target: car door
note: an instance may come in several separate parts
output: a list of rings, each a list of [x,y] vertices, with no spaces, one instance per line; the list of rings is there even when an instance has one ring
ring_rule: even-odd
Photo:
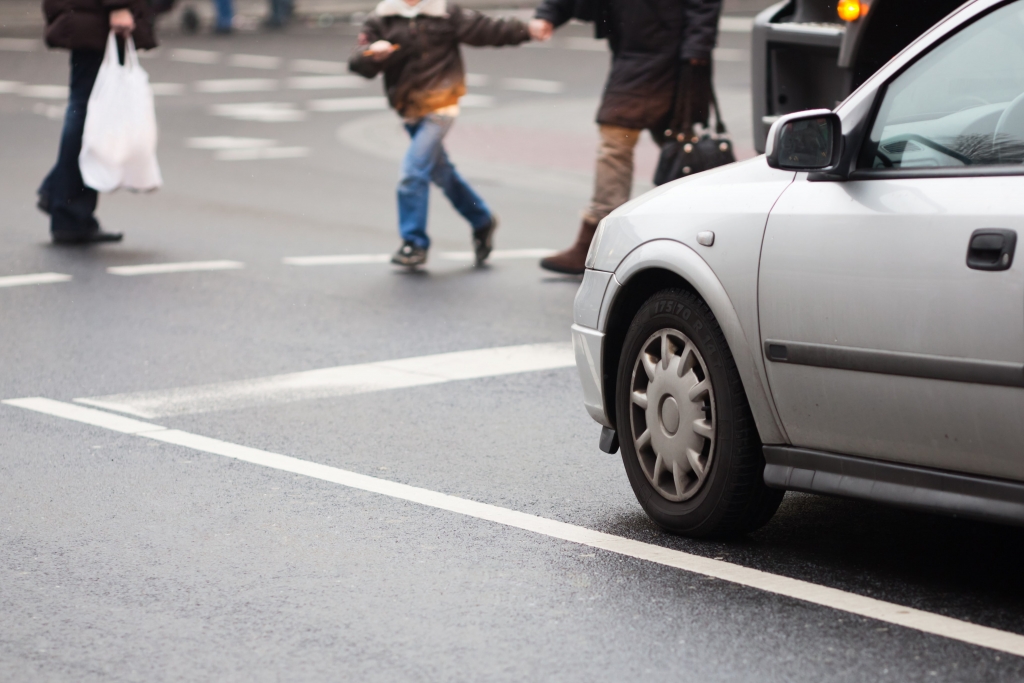
[[[1024,480],[1024,269],[1016,251],[1016,236],[1024,234],[1024,22],[1024,2],[1006,3],[945,39],[886,85],[851,180],[814,182],[805,175],[789,186],[771,212],[764,239],[759,277],[759,315],[769,383],[779,414],[794,446]]]

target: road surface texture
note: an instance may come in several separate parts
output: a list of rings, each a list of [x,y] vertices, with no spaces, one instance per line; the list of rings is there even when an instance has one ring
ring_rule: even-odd
[[[569,243],[588,195],[596,135],[592,120],[609,56],[583,26],[568,27],[549,46],[466,51],[472,86],[448,145],[453,159],[503,218],[490,267],[472,269],[468,229],[438,194],[432,200],[430,262],[420,273],[402,273],[383,261],[398,246],[393,191],[404,142],[399,121],[383,104],[379,83],[352,78],[343,67],[357,29],[337,22],[270,35],[244,31],[223,39],[165,31],[163,47],[143,60],[156,89],[164,188],[154,194],[103,196],[99,215],[106,228],[127,233],[122,244],[83,249],[51,247],[33,193],[55,157],[67,79],[67,54],[47,51],[23,30],[0,41],[0,316],[0,544],[0,680],[489,681],[1007,681],[1024,679],[1021,531],[828,498],[789,494],[773,521],[759,532],[729,542],[698,542],[663,534],[646,519],[631,493],[620,459],[597,451],[599,429],[585,413],[569,346],[572,301],[579,281],[539,270],[538,256]],[[748,20],[726,19],[715,66],[720,98],[740,156],[750,156]],[[648,188],[656,152],[646,139],[638,163],[637,190]]]

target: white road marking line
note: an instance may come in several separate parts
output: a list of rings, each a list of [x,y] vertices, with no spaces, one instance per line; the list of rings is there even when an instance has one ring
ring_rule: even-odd
[[[490,82],[490,78],[488,75],[473,73],[467,73],[465,79],[467,86],[474,87],[484,87],[488,86]]]
[[[355,254],[353,255],[331,255],[288,257],[282,258],[282,263],[287,265],[304,266],[335,265],[345,265],[379,263],[390,263],[391,254]]]
[[[198,149],[215,150],[214,159],[225,161],[232,161],[297,158],[308,156],[310,150],[305,147],[279,147],[276,140],[270,139],[231,137],[227,136],[188,138],[186,144],[189,148]]]
[[[303,121],[307,116],[306,112],[297,109],[294,103],[286,102],[258,102],[254,103],[243,103],[215,105],[209,110],[215,115],[240,120],[270,123],[293,122]]]
[[[210,137],[196,137],[187,139],[186,144],[189,148],[211,150],[242,149],[247,149],[268,147],[272,147],[277,144],[277,140],[269,139],[236,137],[226,136],[212,136]]]
[[[66,110],[66,106],[40,103],[35,103],[32,109],[33,113],[41,115],[51,120],[61,120],[64,118]]]
[[[5,81],[0,81],[0,93],[4,94],[11,93],[17,93],[21,88],[23,84],[21,82],[11,81],[7,81],[3,80]]]
[[[214,261],[162,263],[111,267],[107,268],[108,273],[121,276],[131,276],[201,271],[230,270],[243,268],[244,264],[236,261],[224,260]]]
[[[355,89],[364,87],[369,81],[359,76],[340,75],[326,76],[299,76],[287,78],[287,84],[290,89],[305,90]]]
[[[382,110],[388,108],[388,103],[385,97],[354,97],[313,100],[308,103],[309,110],[317,112],[336,112]]]
[[[502,80],[503,89],[550,94],[557,94],[564,91],[564,84],[557,81],[529,78],[506,78]]]
[[[72,279],[72,275],[50,272],[0,277],[0,288],[52,283],[65,282]]]
[[[150,85],[154,95],[157,96],[174,96],[183,94],[185,90],[184,84],[176,83],[151,83]]]
[[[263,69],[271,70],[279,68],[282,63],[282,58],[275,56],[243,54],[231,54],[228,59],[228,65],[236,67]]]
[[[291,66],[292,70],[301,72],[325,74],[344,74],[348,72],[347,65],[345,62],[340,62],[305,59],[296,59],[291,62]]]
[[[297,146],[291,147],[271,147],[240,149],[231,149],[219,151],[214,154],[215,160],[226,161],[268,160],[302,158],[309,156],[309,148]]]
[[[784,576],[638,541],[514,510],[361,474],[330,466],[113,415],[104,412],[42,398],[26,398],[1,401],[8,405],[224,457],[462,515],[616,554],[721,580],[738,585],[972,645],[1024,657],[1024,636]]]
[[[214,64],[220,61],[221,56],[220,52],[192,49],[178,48],[171,51],[170,58],[173,61],[198,64]]]
[[[486,108],[493,107],[497,101],[493,96],[470,94],[466,94],[460,98],[459,103],[461,107],[472,108]]]
[[[24,97],[47,99],[67,99],[69,94],[69,90],[68,86],[60,85],[22,85],[16,89],[16,93]]]
[[[285,257],[281,260],[284,265],[305,266],[338,265],[360,265],[365,264],[390,263],[391,254],[342,254],[340,255],[324,255]],[[496,250],[491,252],[489,259],[494,260],[527,259],[540,258],[553,254],[555,250],[543,248],[533,248],[531,249],[518,249]],[[441,259],[460,261],[473,261],[475,257],[474,253],[469,251],[444,251],[437,254]]]
[[[39,397],[15,399],[0,401],[5,404],[107,429],[126,434],[140,434],[145,432],[166,429],[163,427],[116,415],[71,404]]]
[[[316,112],[346,112],[383,110],[389,107],[386,97],[370,96],[365,97],[353,97],[322,99],[309,101],[307,105],[310,110]],[[461,97],[459,104],[464,107],[475,108],[483,108],[495,106],[495,98],[491,96],[467,94]]]
[[[509,249],[505,250],[495,250],[490,253],[489,260],[503,260],[543,258],[556,252],[552,249]],[[438,255],[443,259],[462,261],[472,261],[476,258],[473,252],[466,251],[464,252],[442,252]]]
[[[6,38],[0,38],[0,50],[5,51],[11,51],[26,52],[33,51],[42,46],[42,42],[36,39]]]
[[[77,402],[144,418],[148,418],[246,408],[311,399],[329,398],[458,381],[571,367],[575,362],[572,345],[565,343],[537,344],[481,349],[321,369],[260,378],[162,390],[75,399]]]
[[[750,51],[745,49],[731,48],[715,48],[713,51],[713,61],[722,62],[747,62],[750,58]]]
[[[251,78],[240,78],[238,79],[216,79],[196,81],[193,88],[198,92],[207,93],[265,92],[276,90],[279,82],[275,79]]]
[[[598,51],[607,52],[609,49],[607,43],[604,39],[597,39],[586,37],[568,37],[558,39],[557,46],[575,50]]]
[[[719,20],[719,31],[725,32],[748,33],[752,32],[754,21],[754,17],[722,16]]]

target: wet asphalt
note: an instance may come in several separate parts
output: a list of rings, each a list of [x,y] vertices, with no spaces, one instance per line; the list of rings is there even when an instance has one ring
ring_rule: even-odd
[[[1024,679],[1024,662],[1012,656],[467,517],[0,405],[0,680],[705,681],[1007,681]],[[578,279],[548,275],[531,259],[500,260],[481,270],[436,254],[469,249],[469,231],[438,194],[431,201],[434,255],[426,270],[410,275],[380,263],[300,268],[281,263],[288,256],[387,253],[397,248],[393,192],[402,133],[388,111],[309,112],[313,99],[379,96],[379,84],[320,92],[289,88],[294,60],[344,61],[355,31],[337,25],[273,35],[243,33],[223,39],[166,33],[164,49],[143,62],[153,82],[181,84],[180,94],[158,97],[164,188],[155,194],[103,196],[99,216],[107,228],[127,233],[121,245],[84,249],[51,247],[32,193],[56,154],[61,100],[0,93],[0,276],[45,272],[69,273],[70,282],[0,289],[0,398],[43,396],[58,400],[242,379],[325,367],[515,344],[566,341]],[[632,496],[620,460],[597,451],[598,428],[584,411],[574,368],[160,419],[163,425],[727,561],[1022,634],[1021,530],[821,497],[789,493],[775,518],[760,531],[732,541],[700,542],[664,535],[648,521]],[[453,158],[502,218],[498,249],[561,248],[572,238],[587,192],[589,155],[596,140],[590,118],[609,58],[586,44],[586,29],[571,26],[552,47],[466,51],[470,71],[488,78],[472,92],[493,99],[464,111],[450,139]],[[728,33],[720,41],[735,61],[717,64],[717,82],[739,150],[749,150],[747,33]],[[42,85],[66,82],[66,54],[0,50],[0,80]],[[223,136],[259,139],[307,151],[299,158],[223,161],[188,140]],[[112,265],[235,259],[244,269],[124,278],[105,272]],[[305,118],[291,122],[240,121],[211,113],[218,104],[289,102]],[[274,79],[274,89],[254,92],[198,93],[200,80]],[[265,70],[230,65],[233,53],[281,57],[281,66]],[[560,83],[559,92],[508,90],[507,77]],[[177,61],[175,47],[220,53],[214,65]],[[647,140],[639,166],[648,173],[655,152]]]

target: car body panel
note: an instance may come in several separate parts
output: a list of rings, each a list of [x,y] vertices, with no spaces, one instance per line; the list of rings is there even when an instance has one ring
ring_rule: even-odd
[[[583,281],[577,293],[574,305],[574,324],[594,329],[598,327],[599,316],[601,311],[601,305],[609,282],[612,278],[611,272],[592,270],[587,270],[584,275]]]
[[[719,319],[750,393],[752,407],[756,402],[755,417],[764,438],[773,443],[787,443],[768,396],[759,339],[757,315],[757,271],[761,240],[770,208],[796,174],[769,168],[761,157],[667,184],[619,208],[606,218],[592,259],[596,270],[616,273],[599,300],[597,276],[586,275],[574,307],[576,324],[593,319],[594,301],[599,301],[596,331],[605,333],[609,312],[619,291],[633,276],[646,269],[661,268],[678,274],[703,296]],[[697,243],[698,232],[714,232],[714,244],[709,247]],[[612,427],[604,412],[598,422]]]
[[[700,254],[687,245],[671,240],[654,240],[645,243],[631,253],[620,265],[615,275],[616,280],[625,283],[642,271],[654,268],[670,271],[684,278],[704,300],[715,315],[731,351],[756,423],[763,440],[769,443],[789,443],[769,394],[757,330],[756,311],[752,324],[745,327],[736,311],[742,309],[730,295],[723,283]],[[756,276],[753,293],[741,288],[736,292],[741,297],[756,297]],[[756,275],[757,253],[753,257],[752,266]]]
[[[953,178],[901,178],[840,182],[795,181],[782,195],[769,216],[760,265],[760,326],[763,340],[778,343],[812,344],[834,354],[846,349],[877,354],[880,371],[867,372],[782,362],[766,362],[769,383],[780,415],[794,446],[1024,480],[1020,443],[1024,443],[1024,388],[983,383],[985,372],[1002,369],[1024,378],[1024,266],[1017,257],[1008,271],[969,270],[965,259],[973,231],[983,228],[1004,228],[1024,232],[1024,176]],[[939,369],[929,377],[888,374],[887,367],[925,361]],[[963,381],[941,380],[943,363],[960,370]]]

